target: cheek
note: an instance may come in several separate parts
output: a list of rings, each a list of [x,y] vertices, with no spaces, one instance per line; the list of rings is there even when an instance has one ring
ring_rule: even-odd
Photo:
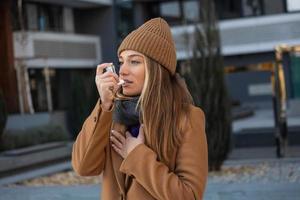
[[[140,67],[136,69],[133,73],[135,77],[135,79],[136,87],[140,89],[141,88],[143,88],[145,77],[145,67],[146,66],[142,65]]]
[[[144,83],[144,77],[142,76],[138,78],[137,81],[139,86],[143,87]]]
[[[138,77],[137,83],[138,82],[140,90],[142,89],[144,84],[145,78],[145,74],[144,70],[142,70],[138,73],[140,74],[136,77]]]

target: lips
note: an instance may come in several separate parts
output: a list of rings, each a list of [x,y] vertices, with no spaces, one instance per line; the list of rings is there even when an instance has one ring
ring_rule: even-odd
[[[132,83],[133,83],[133,82],[127,79],[122,79],[126,82],[121,86],[125,87]]]

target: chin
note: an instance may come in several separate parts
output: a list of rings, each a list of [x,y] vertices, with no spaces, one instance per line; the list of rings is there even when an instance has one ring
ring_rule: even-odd
[[[137,91],[132,91],[127,89],[123,89],[122,93],[126,96],[136,96],[140,94],[140,93],[135,92]]]

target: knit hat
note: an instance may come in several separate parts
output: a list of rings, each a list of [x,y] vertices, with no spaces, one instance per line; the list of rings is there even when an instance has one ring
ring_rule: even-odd
[[[164,19],[160,18],[153,18],[142,25],[137,29],[131,32],[122,42],[118,49],[118,56],[124,50],[132,50],[137,51],[151,58],[156,61],[164,67],[173,75],[175,74],[176,66],[176,51],[174,42],[171,34],[170,27]]]

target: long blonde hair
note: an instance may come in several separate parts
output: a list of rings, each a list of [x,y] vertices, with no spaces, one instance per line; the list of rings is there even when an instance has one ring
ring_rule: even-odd
[[[173,151],[180,143],[181,133],[184,121],[188,118],[189,105],[194,103],[184,81],[178,74],[172,76],[168,70],[155,61],[150,58],[145,56],[146,69],[144,86],[139,99],[138,104],[140,108],[140,119],[144,125],[146,144],[158,154],[158,159],[168,164]]]

